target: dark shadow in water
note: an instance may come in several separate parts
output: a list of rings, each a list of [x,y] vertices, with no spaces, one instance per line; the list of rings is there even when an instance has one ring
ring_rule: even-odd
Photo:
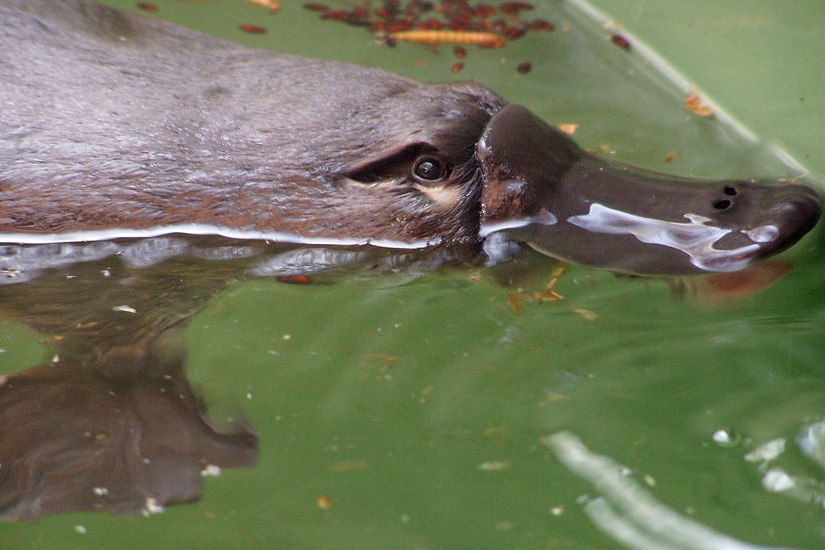
[[[0,516],[7,519],[33,520],[46,515],[81,510],[109,510],[121,512],[151,512],[171,503],[191,501],[198,497],[203,472],[225,467],[251,467],[255,462],[259,442],[252,428],[242,423],[219,428],[209,420],[205,407],[193,391],[185,375],[186,349],[182,328],[205,300],[226,285],[243,265],[238,262],[214,262],[193,256],[165,260],[171,252],[185,252],[189,244],[176,238],[120,244],[107,243],[2,248],[1,258],[5,285],[0,286],[0,315],[30,326],[43,334],[49,344],[51,361],[4,377],[0,386]]]
[[[83,510],[103,510],[149,513],[170,504],[197,499],[203,473],[219,468],[254,466],[258,449],[257,435],[246,422],[218,428],[209,418],[204,404],[194,393],[185,375],[186,349],[184,330],[188,321],[208,299],[234,281],[252,276],[276,276],[310,272],[337,266],[358,264],[360,269],[392,269],[398,262],[409,265],[412,255],[367,252],[363,249],[276,248],[265,243],[238,242],[209,238],[165,237],[135,241],[31,246],[3,246],[0,253],[0,316],[38,330],[49,344],[49,362],[0,377],[0,518],[33,520],[46,515]]]

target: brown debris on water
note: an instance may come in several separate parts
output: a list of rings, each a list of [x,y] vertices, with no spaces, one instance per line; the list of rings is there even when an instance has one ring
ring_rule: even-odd
[[[620,34],[613,34],[610,39],[612,43],[624,50],[631,50],[631,43],[627,38]]]
[[[244,24],[240,24],[238,28],[242,31],[251,34],[262,34],[266,33],[266,29],[262,26],[246,23],[242,23]]]
[[[522,61],[524,62],[519,63],[517,67],[517,71],[521,74],[525,74],[529,72],[532,68],[532,64],[531,63],[527,61]]]
[[[294,274],[292,275],[285,275],[277,276],[276,280],[281,283],[299,285],[307,285],[312,284],[312,280],[310,276],[305,274]]]
[[[685,98],[684,103],[685,108],[697,116],[706,117],[711,117],[715,115],[713,109],[704,103],[702,99],[698,93],[693,92]]]
[[[327,5],[320,3],[306,3],[302,6],[308,10],[318,12],[325,12],[329,10],[329,8]]]
[[[508,41],[515,40],[530,32],[540,31],[545,32],[554,30],[554,25],[546,20],[538,19],[528,21],[520,19],[521,14],[535,8],[532,4],[524,2],[505,2],[497,7],[491,4],[466,0],[442,0],[438,2],[419,0],[384,0],[379,2],[363,1],[349,3],[349,8],[330,10],[326,4],[316,3],[303,3],[305,9],[319,13],[321,18],[366,28],[375,35],[379,44],[393,46],[398,41],[411,41],[431,46],[443,43],[455,44],[459,43],[474,44],[484,47],[501,47]]]

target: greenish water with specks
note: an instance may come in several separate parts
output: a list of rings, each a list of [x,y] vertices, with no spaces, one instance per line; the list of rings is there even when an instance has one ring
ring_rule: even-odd
[[[820,505],[766,490],[761,480],[773,466],[808,484],[812,498],[825,494],[825,467],[801,452],[795,441],[804,426],[825,419],[825,240],[820,227],[781,259],[796,262],[796,268],[764,292],[720,305],[692,287],[679,299],[673,282],[623,277],[571,266],[554,287],[563,300],[537,303],[530,295],[541,291],[556,263],[525,251],[514,284],[501,284],[495,270],[452,267],[429,273],[341,274],[304,287],[258,277],[233,284],[206,302],[187,327],[187,376],[218,424],[245,417],[261,438],[256,467],[224,470],[219,477],[205,479],[201,500],[148,517],[87,513],[49,517],[32,524],[0,523],[0,548],[170,547],[183,548],[619,548],[586,516],[581,496],[597,497],[600,491],[565,467],[540,438],[563,429],[578,435],[589,449],[629,468],[629,475],[667,507],[728,536],[760,546],[825,547],[825,512]],[[286,52],[380,66],[424,81],[475,79],[550,121],[579,124],[575,137],[584,146],[653,170],[712,177],[799,176],[774,154],[770,144],[780,142],[813,173],[825,173],[821,125],[809,124],[822,100],[811,75],[764,81],[764,89],[732,89],[726,82],[743,82],[781,58],[794,66],[818,66],[822,49],[770,50],[766,44],[825,14],[822,4],[801,1],[794,12],[769,2],[738,3],[666,18],[665,2],[599,1],[599,5],[679,62],[682,71],[717,93],[713,99],[762,139],[751,143],[723,120],[694,117],[682,107],[682,93],[637,55],[611,45],[608,32],[564,2],[537,1],[533,15],[555,22],[554,33],[533,33],[498,50],[469,50],[463,73],[454,76],[451,47],[432,51],[416,45],[378,48],[365,30],[324,21],[289,0],[277,14],[239,0],[204,3],[160,0],[157,15],[231,39]],[[0,327],[0,372],[10,374],[49,359],[42,335],[6,320]],[[732,33],[768,53],[744,67],[726,39]],[[780,437],[786,439],[785,451],[768,462],[745,460],[747,454]],[[241,22],[264,25],[268,33],[249,36],[236,29]],[[780,98],[759,115],[751,96]],[[713,442],[718,429],[735,435],[731,446]],[[516,64],[530,60],[533,71],[519,75]],[[796,121],[805,140],[792,132],[787,121]],[[681,44],[679,56],[667,49],[670,40]],[[134,8],[132,1],[114,1],[110,4]]]

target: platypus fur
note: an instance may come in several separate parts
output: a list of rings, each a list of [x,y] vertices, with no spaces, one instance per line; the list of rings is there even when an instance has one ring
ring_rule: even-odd
[[[424,84],[377,69],[279,54],[222,41],[173,24],[79,0],[0,0],[0,241],[22,243],[62,242],[150,236],[178,232],[317,244],[365,244],[398,248],[463,247],[482,255],[484,241],[502,235],[557,258],[595,267],[640,274],[686,274],[743,269],[751,261],[788,248],[815,225],[822,211],[820,196],[807,186],[760,181],[705,181],[656,174],[601,159],[582,150],[574,141],[523,108],[474,83]]]

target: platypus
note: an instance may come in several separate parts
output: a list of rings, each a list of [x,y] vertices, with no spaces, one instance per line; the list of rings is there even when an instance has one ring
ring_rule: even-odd
[[[675,275],[734,270],[791,246],[816,224],[822,209],[819,194],[806,186],[765,181],[708,181],[669,176],[636,169],[585,152],[573,140],[524,108],[475,83],[425,84],[373,68],[296,57],[225,42],[173,24],[79,0],[0,0],[0,241],[19,243],[68,242],[187,233],[327,245],[362,245],[412,249],[437,247],[461,249],[483,257],[485,241],[504,238],[525,244],[550,256],[593,267],[646,275]]]

